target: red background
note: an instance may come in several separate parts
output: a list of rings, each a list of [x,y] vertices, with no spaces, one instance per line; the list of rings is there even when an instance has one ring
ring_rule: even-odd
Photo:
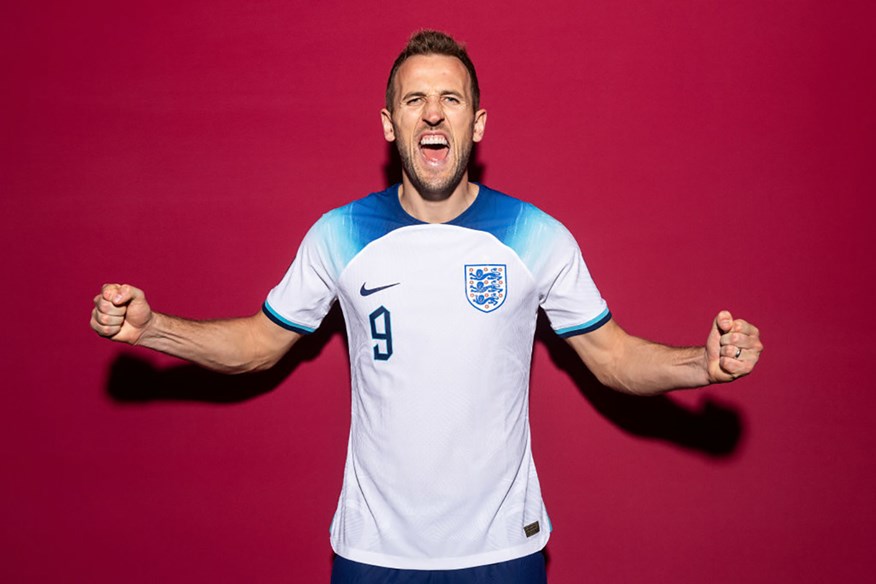
[[[327,533],[340,487],[349,419],[348,366],[337,314],[269,375],[229,378],[207,374],[172,359],[100,340],[87,325],[92,298],[103,281],[128,281],[145,288],[155,308],[195,318],[252,314],[285,270],[308,226],[326,210],[384,186],[394,169],[377,116],[389,66],[412,30],[424,26],[443,28],[466,42],[479,69],[489,124],[476,160],[484,183],[533,202],[560,219],[576,234],[597,282],[620,323],[636,334],[672,343],[701,343],[714,314],[724,306],[760,325],[767,348],[757,374],[729,386],[636,401],[598,387],[552,336],[541,331],[534,355],[532,413],[535,453],[555,531],[548,547],[550,582],[792,582],[860,581],[872,572],[876,487],[872,339],[874,102],[874,12],[867,2],[546,2],[341,3],[181,1],[141,4],[20,2],[3,16],[2,200],[3,354],[0,579],[9,582],[327,582],[331,557]]]

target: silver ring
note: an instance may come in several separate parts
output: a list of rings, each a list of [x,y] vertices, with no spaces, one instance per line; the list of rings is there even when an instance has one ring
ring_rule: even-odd
[[[742,348],[737,347],[737,350],[734,358],[738,360],[742,352]]]

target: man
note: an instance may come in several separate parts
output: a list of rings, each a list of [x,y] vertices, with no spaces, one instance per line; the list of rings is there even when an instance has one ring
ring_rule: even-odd
[[[467,167],[473,143],[483,139],[487,115],[479,106],[478,77],[464,49],[445,34],[425,30],[414,35],[391,69],[382,121],[385,139],[396,143],[403,165],[402,183],[325,214],[309,231],[284,279],[269,293],[261,311],[249,318],[196,322],[151,311],[142,291],[128,285],[107,284],[96,297],[91,325],[101,336],[162,351],[215,370],[231,373],[268,369],[303,335],[314,331],[337,298],[346,317],[353,385],[351,434],[342,491],[330,538],[336,554],[332,582],[545,582],[543,549],[551,532],[531,454],[528,418],[528,376],[538,307],[602,383],[617,390],[644,395],[729,381],[751,372],[762,349],[757,328],[722,311],[716,316],[704,347],[672,348],[630,336],[617,325],[591,279],[574,239],[560,223],[528,204],[469,181]]]

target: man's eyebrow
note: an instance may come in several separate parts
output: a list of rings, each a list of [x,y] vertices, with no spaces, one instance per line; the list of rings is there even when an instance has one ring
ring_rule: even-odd
[[[464,93],[460,91],[452,89],[444,89],[437,92],[440,96],[453,96],[462,98],[464,97]],[[416,97],[424,97],[428,95],[427,92],[418,90],[416,91],[411,91],[402,95],[401,100],[405,100]]]
[[[402,100],[406,100],[411,98],[414,97],[422,97],[426,96],[426,93],[422,91],[412,91],[405,94],[401,97]]]

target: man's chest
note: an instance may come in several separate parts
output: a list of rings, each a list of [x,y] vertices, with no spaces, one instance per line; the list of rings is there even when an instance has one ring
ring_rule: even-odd
[[[421,345],[436,341],[475,336],[485,342],[505,334],[509,326],[521,319],[528,321],[534,318],[538,305],[538,295],[533,277],[515,252],[488,233],[446,226],[418,226],[393,232],[367,245],[347,266],[338,281],[339,296],[352,336],[381,340],[382,353],[390,353],[385,337],[395,340],[406,338]]]

